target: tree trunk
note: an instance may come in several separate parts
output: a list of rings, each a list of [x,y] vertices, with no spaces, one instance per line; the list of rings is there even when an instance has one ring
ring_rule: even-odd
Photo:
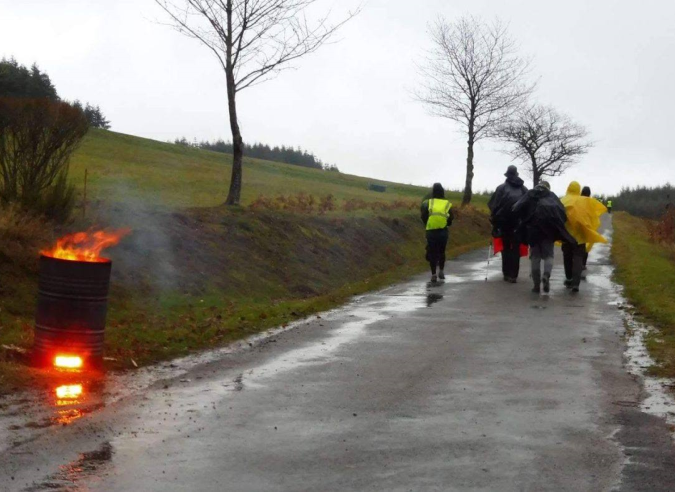
[[[225,72],[226,76],[230,125],[232,135],[233,149],[233,162],[230,187],[225,205],[239,205],[241,194],[243,171],[242,166],[244,151],[244,146],[238,121],[236,106],[236,89],[234,73],[232,45],[232,0],[228,0],[226,10],[228,35]]]
[[[474,157],[474,141],[473,124],[471,123],[469,127],[469,134],[467,154],[467,162],[466,179],[463,198],[462,201],[462,205],[466,205],[470,203],[472,199],[472,182],[474,175],[473,171],[474,169],[473,161]]]
[[[533,187],[536,187],[540,182],[541,178],[541,174],[539,169],[537,165],[537,162],[534,156],[531,155],[532,174],[533,180]]]
[[[228,80],[228,100],[230,124],[233,146],[233,161],[230,187],[225,205],[239,205],[240,201],[242,184],[243,170],[242,166],[244,151],[243,141],[239,127],[236,109],[236,101],[235,92],[230,93],[229,84]]]

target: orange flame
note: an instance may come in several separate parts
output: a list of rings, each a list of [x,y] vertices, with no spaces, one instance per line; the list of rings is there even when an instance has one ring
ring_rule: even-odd
[[[83,364],[83,360],[80,356],[66,355],[57,355],[54,360],[54,366],[58,368],[69,369],[78,369],[82,368]]]
[[[117,245],[121,239],[130,233],[130,229],[120,229],[118,230],[101,230],[93,232],[80,232],[67,235],[57,240],[56,245],[51,249],[42,251],[42,255],[54,258],[73,261],[90,262],[105,262],[109,260],[100,256],[103,249]]]

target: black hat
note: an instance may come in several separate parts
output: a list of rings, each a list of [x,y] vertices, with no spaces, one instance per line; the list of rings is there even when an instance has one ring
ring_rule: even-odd
[[[508,168],[506,173],[505,174],[506,177],[518,177],[519,175],[517,168],[515,165],[510,165]]]

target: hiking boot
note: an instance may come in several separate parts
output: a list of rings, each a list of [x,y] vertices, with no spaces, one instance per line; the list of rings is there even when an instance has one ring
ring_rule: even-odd
[[[549,277],[545,275],[543,279],[543,290],[545,293],[549,293],[550,291],[550,277]]]
[[[515,278],[510,277],[507,281],[512,284],[516,284],[517,283],[517,279]]]
[[[434,273],[431,277],[431,281],[432,283],[436,283],[437,281],[437,275],[435,274]]]
[[[531,277],[533,281],[533,287],[532,292],[535,293],[540,293],[541,289],[541,276],[540,272],[536,272],[531,275]]]
[[[572,293],[578,293],[579,291],[579,287],[577,286],[575,286],[571,288]]]
[[[441,280],[445,280],[444,270],[440,270],[438,274],[438,278]]]
[[[569,289],[570,288],[572,288],[573,280],[571,279],[566,279],[564,282],[565,287]]]

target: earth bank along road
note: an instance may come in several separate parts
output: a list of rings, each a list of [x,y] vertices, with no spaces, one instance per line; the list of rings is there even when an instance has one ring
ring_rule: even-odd
[[[493,264],[489,282],[485,284],[485,251],[466,255],[448,264],[449,278],[444,285],[427,286],[426,276],[361,298],[303,326],[277,334],[266,343],[219,357],[178,377],[157,382],[148,391],[113,404],[64,428],[55,429],[0,453],[0,490],[66,490],[147,491],[211,490],[215,491],[436,490],[558,490],[675,490],[675,451],[664,420],[640,412],[641,386],[623,367],[623,318],[616,306],[617,290],[610,280],[609,247],[596,247],[589,262],[589,277],[576,297],[564,289],[559,251],[550,296],[531,295],[525,261],[518,285],[501,282],[498,262]],[[611,234],[610,221],[604,221],[605,233]]]

